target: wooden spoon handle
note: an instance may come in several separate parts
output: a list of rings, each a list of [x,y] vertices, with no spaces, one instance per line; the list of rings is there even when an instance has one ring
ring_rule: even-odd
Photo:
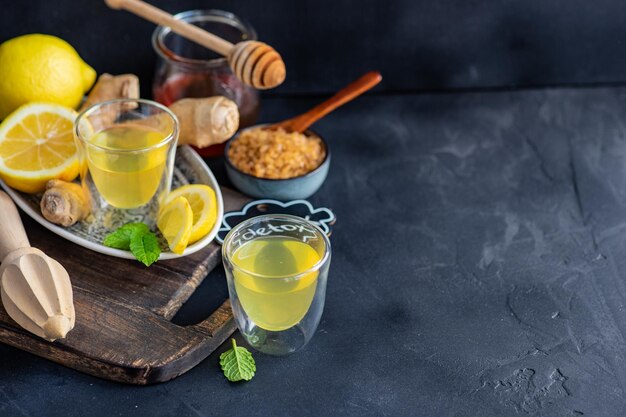
[[[140,0],[105,0],[105,2],[111,9],[124,9],[132,13],[156,24],[169,27],[176,33],[224,56],[228,56],[233,46],[233,44],[196,26],[174,18],[172,15],[158,8]]]
[[[302,132],[318,120],[342,105],[352,100],[377,85],[382,79],[381,74],[376,71],[372,71],[365,74],[339,91],[334,95],[305,113],[281,123],[275,126],[281,126],[289,131]]]
[[[18,249],[31,247],[17,209],[11,198],[4,192],[0,190],[0,262],[10,253]]]

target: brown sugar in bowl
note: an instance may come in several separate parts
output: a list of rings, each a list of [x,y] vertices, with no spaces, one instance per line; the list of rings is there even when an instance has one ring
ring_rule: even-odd
[[[321,136],[309,130],[302,134],[262,131],[263,124],[242,131],[228,143],[225,150],[226,171],[233,185],[244,193],[254,197],[274,198],[283,201],[308,198],[320,188],[326,178],[330,164],[330,152],[327,144]],[[238,142],[241,138],[244,142]]]

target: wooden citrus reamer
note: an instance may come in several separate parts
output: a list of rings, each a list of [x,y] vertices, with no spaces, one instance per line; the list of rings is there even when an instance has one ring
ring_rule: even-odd
[[[10,197],[0,190],[0,261],[1,299],[7,314],[22,327],[38,336],[50,341],[65,337],[75,324],[75,314],[72,289],[68,274],[62,265],[38,249],[31,247],[16,207]]]
[[[262,42],[254,41],[245,41],[233,44],[196,26],[174,18],[172,15],[162,10],[140,0],[105,0],[106,5],[114,9],[124,9],[134,14],[159,25],[170,27],[172,31],[220,54],[227,57],[230,66],[237,77],[245,83],[257,89],[268,89],[276,87],[282,83],[286,76],[285,64],[279,54],[270,46]]]

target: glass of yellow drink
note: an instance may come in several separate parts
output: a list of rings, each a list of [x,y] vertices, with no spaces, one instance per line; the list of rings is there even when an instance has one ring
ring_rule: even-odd
[[[154,221],[158,212],[160,201],[165,198],[171,186],[173,168],[178,132],[178,122],[174,114],[166,107],[153,101],[137,99],[121,99],[99,103],[88,108],[79,115],[75,123],[75,133],[81,164],[81,182],[91,196],[93,213],[96,217],[103,218],[109,217],[114,224],[118,220],[131,220],[140,216],[143,222],[146,217]]]
[[[318,326],[323,310],[331,251],[329,240],[319,227],[302,218],[288,215],[269,214],[249,219],[234,227],[225,238],[222,251],[231,302],[235,319],[241,332],[251,346],[262,352],[275,355],[284,355],[292,353],[301,348],[309,341]]]

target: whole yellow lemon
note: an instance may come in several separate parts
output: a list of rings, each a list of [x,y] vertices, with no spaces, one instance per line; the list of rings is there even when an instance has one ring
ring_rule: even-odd
[[[68,107],[75,108],[79,105],[84,94],[94,83],[96,76],[96,71],[84,62],[73,47],[65,41],[55,36],[40,34],[28,34],[11,39],[0,44],[0,120],[22,105],[32,101],[56,103]]]

